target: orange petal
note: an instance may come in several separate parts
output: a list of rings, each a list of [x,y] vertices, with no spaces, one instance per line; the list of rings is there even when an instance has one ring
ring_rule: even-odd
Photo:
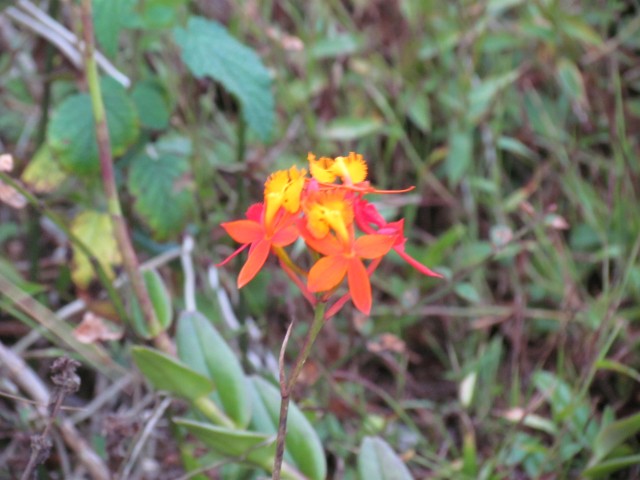
[[[222,223],[221,225],[234,240],[239,243],[251,243],[258,240],[264,236],[264,230],[260,224],[252,220],[238,220],[236,221]]]
[[[247,260],[240,272],[237,280],[238,288],[241,288],[254,278],[264,264],[269,254],[271,246],[270,242],[266,240],[260,240],[251,247]]]
[[[359,259],[354,258],[349,261],[348,268],[348,280],[349,288],[353,302],[357,309],[367,315],[370,313],[372,301],[371,287],[367,271],[363,264]]]
[[[379,258],[389,252],[393,245],[396,239],[395,235],[371,234],[362,236],[355,241],[355,252],[358,257],[369,259]]]
[[[320,239],[316,238],[308,229],[302,221],[299,225],[299,230],[308,246],[314,250],[326,256],[338,255],[344,252],[344,247],[340,243],[333,235],[329,234]]]
[[[295,242],[300,235],[297,228],[294,226],[291,226],[278,230],[272,238],[272,241],[275,246],[281,246],[279,247],[287,246]]]
[[[341,282],[345,275],[347,270],[347,260],[342,256],[330,256],[322,258],[316,262],[310,270],[308,276],[308,289],[312,292],[318,292],[330,290],[337,286]]]

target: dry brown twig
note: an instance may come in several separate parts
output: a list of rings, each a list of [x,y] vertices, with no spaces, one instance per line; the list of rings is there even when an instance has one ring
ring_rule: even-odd
[[[44,418],[49,418],[49,412],[46,406],[53,397],[46,386],[30,367],[25,363],[23,359],[0,342],[0,363],[6,370],[14,382],[36,402],[38,413]],[[98,480],[110,480],[110,475],[108,469],[102,460],[80,434],[69,420],[64,417],[59,417],[56,426],[69,449],[73,451],[82,465],[87,469],[91,478]]]

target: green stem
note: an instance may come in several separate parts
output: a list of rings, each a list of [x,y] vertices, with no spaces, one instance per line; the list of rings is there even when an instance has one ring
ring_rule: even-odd
[[[162,328],[155,314],[147,289],[140,271],[136,254],[133,247],[122,211],[115,179],[115,174],[108,127],[104,103],[102,98],[97,66],[95,58],[94,30],[91,0],[82,0],[81,14],[83,35],[85,44],[84,53],[86,79],[92,104],[102,177],[102,181],[107,201],[108,211],[113,223],[115,236],[122,256],[124,266],[132,286],[134,294],[139,302],[144,317],[150,331],[157,334],[155,340],[156,346],[166,352],[173,353],[172,344],[166,333],[162,332]]]
[[[287,383],[287,390],[290,392],[293,388],[302,369],[311,351],[311,349],[315,341],[324,324],[324,315],[326,308],[326,302],[320,302],[315,306],[314,319],[306,338],[302,349],[297,358],[292,372]]]
[[[209,397],[203,396],[193,401],[194,406],[210,420],[216,424],[216,425],[232,429],[235,429],[236,427],[232,420],[229,419]]]
[[[280,480],[285,447],[287,420],[291,393],[293,389],[305,363],[309,356],[312,347],[324,323],[324,315],[326,307],[326,302],[320,302],[315,306],[314,315],[314,320],[308,332],[302,349],[299,353],[292,371],[287,382],[284,371],[284,352],[290,331],[288,331],[284,341],[280,356],[280,379],[281,401],[280,412],[276,443],[276,451],[272,476],[272,480]]]

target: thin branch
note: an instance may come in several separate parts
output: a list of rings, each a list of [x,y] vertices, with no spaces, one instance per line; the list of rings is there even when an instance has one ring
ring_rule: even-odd
[[[173,399],[169,398],[165,398],[157,407],[149,419],[135,444],[127,461],[123,465],[122,474],[117,478],[126,479],[130,478],[131,471],[147,440],[158,422],[166,410],[170,405]]]
[[[104,102],[103,102],[95,57],[94,30],[91,0],[83,0],[81,6],[81,17],[84,42],[84,55],[86,79],[91,97],[103,184],[109,213],[113,222],[114,232],[122,257],[124,266],[149,329],[155,335],[154,342],[157,347],[168,353],[173,354],[174,350],[172,343],[167,334],[163,331],[154,311],[145,283],[139,269],[138,261],[122,211],[115,179],[115,174]]]

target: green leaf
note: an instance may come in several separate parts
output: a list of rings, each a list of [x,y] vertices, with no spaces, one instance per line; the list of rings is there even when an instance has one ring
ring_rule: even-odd
[[[588,468],[582,472],[582,475],[587,478],[612,478],[611,475],[614,472],[622,469],[640,464],[640,454],[620,457],[605,461]]]
[[[640,430],[640,413],[627,417],[606,425],[597,435],[593,447],[593,455],[589,463],[590,466],[596,465],[617,447],[629,438],[635,436]]]
[[[472,161],[473,139],[473,132],[469,129],[464,129],[460,130],[456,129],[449,134],[449,148],[445,166],[447,175],[449,179],[453,184],[457,184],[467,172],[471,165]]]
[[[63,167],[73,173],[81,175],[89,175],[98,173],[100,168],[98,151],[91,100],[88,94],[80,93],[66,98],[54,111],[47,130],[47,143]],[[114,157],[122,155],[137,139],[139,132],[138,120],[135,108],[123,87],[110,78],[106,78],[101,80],[102,94],[105,106],[111,146]]]
[[[137,84],[134,88],[131,95],[132,99],[136,106],[142,127],[154,130],[164,130],[169,124],[170,113],[168,105],[159,86],[155,82],[149,81],[144,81]]]
[[[476,122],[488,112],[489,108],[496,97],[501,91],[513,83],[519,76],[519,70],[514,70],[505,74],[484,79],[480,84],[472,89],[469,96],[469,110],[468,117],[471,122]]]
[[[268,471],[272,470],[275,451],[275,442],[268,440],[273,437],[267,435],[253,432],[229,429],[187,419],[179,418],[172,420],[178,425],[188,430],[210,448],[227,456],[236,457],[242,456],[248,461]]]
[[[237,356],[207,318],[198,312],[185,312],[180,315],[177,326],[176,341],[179,358],[200,374],[205,375],[214,382],[221,403],[225,412],[234,422],[240,428],[248,426],[251,416],[251,399],[246,377]]]
[[[295,404],[291,402],[289,408],[287,427],[286,448],[298,469],[311,480],[322,480],[326,478],[327,469],[326,459],[322,445],[315,431],[307,419]],[[278,425],[281,399],[279,389],[264,379],[254,376],[252,378],[253,384],[258,392],[274,424]]]
[[[496,144],[499,149],[506,151],[525,158],[532,159],[538,159],[538,155],[519,140],[515,138],[506,136],[500,136],[497,141]]]
[[[598,33],[585,23],[583,19],[579,17],[566,17],[558,22],[559,27],[570,37],[589,45],[600,46],[604,43]]]
[[[160,331],[150,331],[145,321],[142,310],[137,299],[133,296],[131,305],[132,309],[132,324],[137,334],[145,338],[152,338],[156,336],[161,332],[167,330],[171,325],[173,314],[171,297],[159,273],[155,270],[146,270],[143,274],[148,293],[160,327]]]
[[[146,153],[141,154],[134,158],[129,172],[128,187],[131,193],[135,197],[134,210],[146,222],[160,241],[180,232],[189,219],[194,207],[194,202],[189,164],[186,158],[157,151],[152,147],[148,147]]]
[[[67,174],[61,169],[59,164],[53,157],[48,146],[44,143],[37,151],[23,172],[21,178],[32,190],[38,193],[48,193],[54,191],[67,178]]]
[[[208,378],[196,372],[181,362],[157,350],[145,347],[137,346],[132,348],[133,359],[140,370],[156,389],[164,390],[192,401],[196,400],[208,394],[213,390],[214,386]]]
[[[320,59],[333,58],[341,56],[351,55],[359,51],[365,44],[362,37],[349,33],[343,33],[327,38],[323,38],[317,41],[309,48],[308,52],[309,58]]]
[[[122,260],[114,234],[112,221],[109,214],[96,211],[85,211],[75,217],[70,227],[71,232],[82,241],[100,263],[109,277],[114,278],[113,267],[121,264]],[[75,244],[73,250],[74,254],[72,268],[72,279],[80,288],[86,288],[95,276],[90,260]]]
[[[0,12],[12,4],[17,2],[17,0],[0,0]]]
[[[574,101],[584,105],[586,102],[586,95],[584,81],[581,73],[575,63],[565,58],[561,58],[556,65],[556,72],[560,86],[566,95]]]
[[[194,75],[199,78],[210,77],[219,82],[241,102],[243,118],[264,142],[270,138],[274,123],[274,100],[271,89],[271,77],[256,53],[233,38],[223,26],[216,22],[199,17],[190,17],[186,28],[178,28],[174,30],[174,37],[182,51],[182,59]]]
[[[358,472],[360,480],[410,480],[413,478],[406,466],[387,443],[382,439],[378,437],[364,437],[358,457]]]
[[[382,128],[382,123],[380,119],[374,118],[339,118],[332,121],[322,128],[319,133],[320,138],[332,140],[344,141],[355,140],[375,133]]]
[[[118,50],[118,46],[119,34],[124,27],[128,26],[134,12],[135,0],[94,0],[93,5],[93,14],[95,29],[95,34],[100,46],[105,53],[110,56],[115,56]]]

